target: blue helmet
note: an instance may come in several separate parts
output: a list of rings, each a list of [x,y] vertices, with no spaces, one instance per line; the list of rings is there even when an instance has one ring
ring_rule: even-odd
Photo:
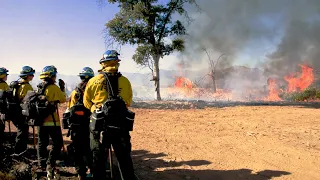
[[[117,60],[121,61],[120,60],[118,56],[119,55],[121,55],[115,50],[107,50],[103,55],[102,59],[98,62],[101,63],[106,61]]]
[[[54,65],[50,65],[54,70],[57,74],[57,69]]]
[[[94,77],[94,71],[89,67],[84,67],[80,73],[79,74],[80,77],[83,77],[87,79],[88,78]]]
[[[21,72],[20,70],[20,75],[18,76],[23,77],[25,77],[29,75],[34,75],[35,71],[32,67],[28,66],[23,66]]]
[[[6,68],[2,67],[0,67],[0,77],[1,79],[8,75],[8,71],[9,72]]]
[[[45,66],[40,74],[40,79],[50,78],[55,77],[57,73],[57,69],[53,66]]]
[[[8,75],[9,70],[5,69],[7,68],[1,67],[0,68],[0,75]]]

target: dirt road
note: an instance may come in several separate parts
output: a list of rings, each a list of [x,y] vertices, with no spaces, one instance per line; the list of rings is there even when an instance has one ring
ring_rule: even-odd
[[[137,173],[141,180],[215,180],[267,180],[271,179],[282,180],[316,180],[320,178],[320,110],[315,108],[276,106],[241,106],[236,107],[178,110],[133,109],[136,113],[135,129],[131,134],[132,138],[133,158]]]

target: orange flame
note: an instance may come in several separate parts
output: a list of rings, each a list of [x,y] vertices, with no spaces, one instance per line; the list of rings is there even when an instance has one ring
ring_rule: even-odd
[[[175,83],[174,87],[178,88],[182,88],[185,87],[190,89],[193,88],[193,84],[192,81],[187,78],[185,78],[181,76],[179,77],[177,77]]]
[[[257,90],[248,88],[247,94],[238,94],[236,91],[234,92],[224,89],[219,89],[214,93],[212,89],[208,88],[202,88],[196,87],[191,80],[180,75],[175,78],[174,88],[167,88],[170,97],[171,96],[177,98],[192,98],[198,99],[200,98],[208,100],[232,100],[249,101],[253,100],[274,101],[283,101],[279,96],[280,92],[284,92],[284,89],[280,88],[277,80],[273,78],[269,78],[267,82],[268,86],[268,96],[264,98],[260,96],[262,91]],[[309,87],[313,83],[314,79],[314,75],[313,70],[311,67],[304,65],[299,65],[301,68],[301,72],[298,74],[291,74],[284,77],[284,79],[288,84],[286,90],[286,92],[302,91]]]
[[[268,97],[264,98],[265,101],[279,101],[283,100],[279,97],[279,89],[277,83],[275,79],[269,78],[267,82],[268,83],[269,93]]]
[[[177,98],[190,98],[194,99],[195,98],[197,99],[201,97],[205,97],[207,99],[232,100],[232,93],[229,91],[222,89],[217,89],[217,90],[215,94],[211,89],[207,88],[199,88],[195,86],[191,80],[182,76],[178,76],[175,80],[174,87],[172,88],[168,88],[168,92],[173,96]]]
[[[293,75],[292,74],[284,77],[284,78],[288,83],[288,85],[287,92],[302,91],[309,87],[313,82],[314,81],[314,77],[313,70],[311,67],[304,65],[300,65],[302,72],[300,77],[296,77]]]
[[[288,82],[287,92],[290,93],[290,92],[301,91],[305,90],[307,88],[313,83],[314,79],[314,75],[313,70],[311,67],[304,65],[299,65],[301,68],[301,72],[302,70],[300,77],[296,77],[296,74],[291,74],[284,77],[284,80]],[[263,100],[274,101],[280,101],[281,99],[279,96],[280,89],[279,88],[276,81],[275,80],[270,78],[268,81],[269,95]]]

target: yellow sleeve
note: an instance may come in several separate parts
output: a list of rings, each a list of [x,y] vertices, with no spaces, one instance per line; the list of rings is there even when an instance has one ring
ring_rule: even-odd
[[[93,78],[89,80],[87,84],[84,92],[83,101],[84,105],[86,108],[91,110],[91,108],[93,105],[92,100],[94,95],[92,89],[92,83]]]
[[[68,103],[68,108],[72,108],[70,107],[75,106],[73,105],[77,103],[77,98],[76,100],[75,96],[77,92],[74,90],[73,90],[70,96],[70,99]]]
[[[132,102],[133,95],[132,88],[130,81],[128,79],[128,98],[127,103],[126,101],[127,106],[131,106]]]
[[[18,99],[21,101],[22,99],[23,101],[23,98],[27,95],[28,91],[33,91],[33,89],[31,85],[29,84],[22,84],[19,88],[17,92]]]
[[[54,84],[53,85],[49,85],[45,90],[44,94],[49,102],[54,102],[59,101],[59,103],[63,103],[66,102],[66,96],[65,92],[62,92],[58,86]],[[60,124],[59,116],[57,112],[54,112],[53,115],[54,116],[50,115],[48,117],[44,119],[44,126],[52,126],[56,125],[59,126]],[[52,118],[53,116],[54,118],[54,119]]]
[[[53,84],[54,85],[50,85],[46,88],[45,92],[46,98],[47,96],[48,101],[53,102],[59,101],[59,103],[63,103],[66,102],[66,96],[65,92],[61,91],[59,87],[57,85]]]
[[[0,82],[0,89],[4,91],[7,91],[9,88],[8,84],[6,82],[2,82],[1,84]]]
[[[119,92],[120,92],[119,94],[123,99],[128,107],[129,106],[131,105],[133,96],[131,84],[130,82],[126,77],[122,76],[119,79]]]

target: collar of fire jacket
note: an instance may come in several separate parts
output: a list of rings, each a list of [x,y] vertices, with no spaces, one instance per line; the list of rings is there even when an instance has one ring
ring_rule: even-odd
[[[97,72],[115,73],[119,70],[118,69],[120,64],[119,65],[119,61],[114,60],[112,61],[101,62],[102,69]]]

